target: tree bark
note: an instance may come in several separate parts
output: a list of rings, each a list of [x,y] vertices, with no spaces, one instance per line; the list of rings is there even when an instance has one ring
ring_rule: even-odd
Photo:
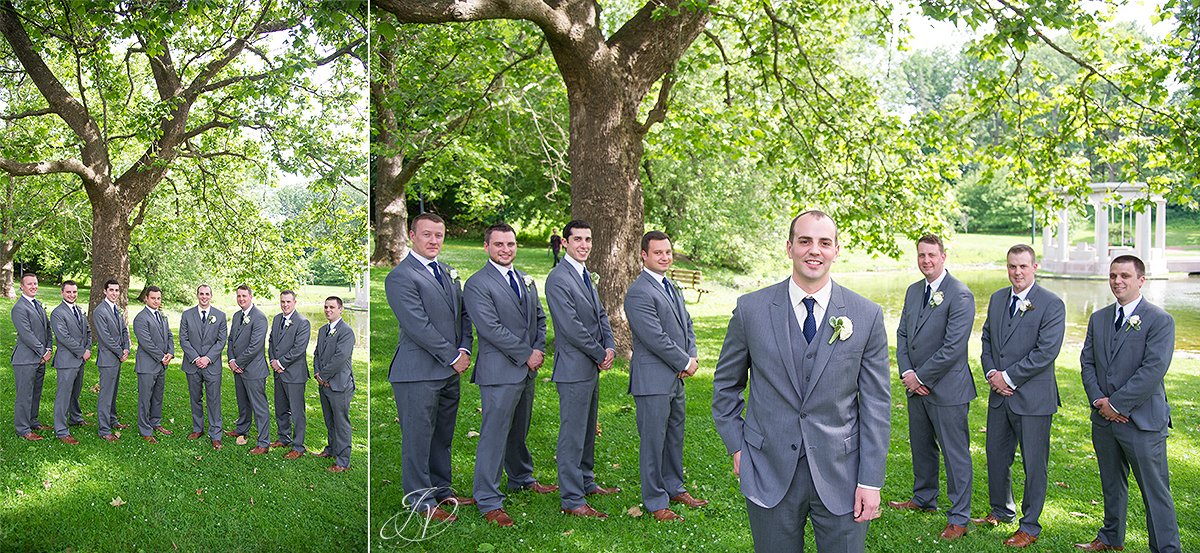
[[[11,299],[16,298],[14,283],[14,260],[16,248],[14,248],[13,240],[5,240],[0,243],[0,296]]]
[[[118,279],[122,292],[118,303],[122,306],[127,305],[130,276],[130,245],[133,226],[128,222],[133,205],[127,206],[110,198],[94,194],[91,199],[92,213],[92,234],[93,238],[91,263],[92,291],[89,302],[89,313],[93,312],[97,304],[104,300],[103,290],[108,279],[113,278]]]
[[[375,243],[371,261],[373,265],[391,267],[397,265],[407,252],[407,228],[406,187],[407,182],[415,171],[408,173],[408,178],[404,177],[404,158],[401,154],[393,156],[380,156],[376,158],[375,199]]]

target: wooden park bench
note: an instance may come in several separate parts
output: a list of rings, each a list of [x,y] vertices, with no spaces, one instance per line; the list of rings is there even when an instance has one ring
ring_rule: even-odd
[[[708,290],[700,286],[703,278],[701,271],[676,268],[672,268],[667,270],[667,277],[674,281],[682,288],[694,290],[697,292],[697,303]]]

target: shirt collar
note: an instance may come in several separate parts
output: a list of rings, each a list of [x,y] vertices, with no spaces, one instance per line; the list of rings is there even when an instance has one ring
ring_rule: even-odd
[[[652,277],[655,281],[663,284],[666,280],[665,274],[660,274],[647,268],[648,267],[643,266],[643,272],[647,274]]]
[[[816,301],[817,305],[823,310],[827,308],[832,292],[832,279],[829,279],[824,286],[815,293],[811,294],[801,289],[794,279],[789,277],[789,300],[794,309],[801,305],[802,300],[807,297],[813,297]]]
[[[1010,285],[1010,298],[1015,294],[1020,301],[1026,301],[1028,295],[1032,289],[1036,282],[1030,284],[1025,290],[1018,294],[1013,292],[1013,289]]]
[[[328,323],[328,326],[329,330],[334,330],[337,325],[343,320],[339,316],[339,318],[333,321]]]
[[[430,259],[418,254],[413,250],[409,249],[409,254],[415,258],[416,260],[420,261],[423,266],[428,267],[429,264],[437,261],[436,258]]]
[[[248,308],[242,311],[243,315],[243,318],[249,318],[250,314],[253,310],[255,306],[252,303]]]
[[[581,278],[586,267],[568,255],[564,256],[564,260],[569,264]]]
[[[942,273],[932,282],[927,281],[927,285],[929,286],[931,294],[938,291],[941,285],[945,279],[948,273],[947,269],[943,269]]]
[[[1140,303],[1142,299],[1141,294],[1138,297],[1127,304],[1123,305],[1118,304],[1118,307],[1123,310],[1124,317],[1129,317],[1136,309]]]
[[[212,308],[211,304],[207,309],[198,304],[196,308],[198,314],[207,311],[211,311]]]
[[[507,276],[510,270],[515,271],[513,267],[506,268],[493,261],[489,258],[488,264],[495,268],[501,275],[507,281]]]
[[[37,297],[33,297],[27,296],[26,295],[22,293],[22,297],[26,299],[31,302],[31,304],[35,302],[36,298]]]
[[[68,302],[66,299],[62,300],[65,305],[72,308],[76,307],[76,303],[74,302]]]
[[[117,308],[118,306],[107,298],[104,299],[105,303],[109,305],[111,307]]]

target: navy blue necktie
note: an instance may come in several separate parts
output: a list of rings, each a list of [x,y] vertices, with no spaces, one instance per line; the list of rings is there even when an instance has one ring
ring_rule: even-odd
[[[1010,318],[1015,317],[1016,311],[1017,311],[1018,297],[1015,295],[1013,295],[1010,303],[1009,310]]]
[[[77,319],[77,321],[82,328],[83,324],[83,320],[82,319],[81,312],[77,305],[76,306],[72,306],[73,310],[74,313]]]
[[[115,319],[119,322],[121,318],[118,307],[114,305],[113,307],[114,315]]]
[[[1123,311],[1123,307],[1119,306],[1117,312],[1117,316],[1116,320],[1114,324],[1114,331],[1120,331],[1125,318]]]
[[[663,278],[662,283],[666,294],[668,298],[674,302],[675,300],[674,294],[671,286],[668,279]]]
[[[583,270],[582,275],[585,286],[589,291],[594,291],[589,273],[585,267]]]
[[[806,342],[811,343],[816,334],[816,325],[814,311],[815,299],[811,297],[807,297],[802,300],[807,310],[807,315],[804,321],[803,332]]]
[[[427,265],[432,269],[434,276],[437,281],[441,286],[446,287],[439,267],[436,261],[432,262]]]
[[[923,306],[928,306],[930,302],[931,290],[931,285],[927,284],[924,291],[923,300]]]
[[[522,296],[521,294],[520,287],[517,282],[515,278],[514,271],[510,269],[508,272],[508,281],[510,286],[513,290],[519,300]]]

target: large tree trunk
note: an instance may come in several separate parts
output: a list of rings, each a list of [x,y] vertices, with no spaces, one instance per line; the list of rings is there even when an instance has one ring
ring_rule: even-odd
[[[406,183],[416,171],[404,171],[404,158],[401,154],[395,156],[380,156],[376,158],[375,199],[375,243],[371,261],[372,265],[392,267],[398,264],[406,253],[407,233]]]
[[[11,299],[16,297],[14,283],[14,260],[16,249],[13,244],[13,240],[5,240],[0,243],[0,296]]]
[[[118,303],[124,307],[127,303],[127,297],[130,279],[130,250],[132,225],[128,222],[133,205],[125,206],[117,199],[96,195],[91,197],[92,215],[91,281],[92,291],[89,303],[89,312],[94,311],[95,306],[104,299],[103,289],[107,280],[114,277],[120,284],[122,293]]]

